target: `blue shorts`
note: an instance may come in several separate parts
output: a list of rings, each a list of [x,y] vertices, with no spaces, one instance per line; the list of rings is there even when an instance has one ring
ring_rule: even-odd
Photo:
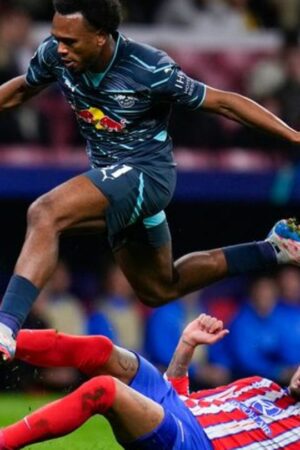
[[[133,240],[147,244],[153,247],[159,247],[170,240],[170,234],[164,210],[172,198],[176,181],[175,167],[148,167],[146,171],[142,167],[121,163],[117,163],[110,166],[92,169],[84,174],[96,185],[107,198],[110,204],[106,212],[106,220],[110,245],[115,250]]]
[[[212,450],[213,448],[211,444],[200,425],[188,409],[181,400],[169,382],[164,379],[158,370],[142,357],[138,356],[140,364],[139,369],[130,386],[135,390],[158,403],[164,408],[165,416],[163,422],[151,433],[130,444],[121,444],[127,450]]]

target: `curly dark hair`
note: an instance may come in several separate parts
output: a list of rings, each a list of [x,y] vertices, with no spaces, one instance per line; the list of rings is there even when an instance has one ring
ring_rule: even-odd
[[[66,15],[76,13],[81,13],[88,23],[98,30],[102,30],[108,33],[114,33],[118,28],[122,19],[122,8],[119,0],[53,0],[53,4],[55,11],[62,15]]]

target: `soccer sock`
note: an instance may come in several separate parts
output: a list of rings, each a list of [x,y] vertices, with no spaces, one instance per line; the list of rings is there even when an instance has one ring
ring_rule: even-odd
[[[22,420],[1,430],[2,438],[4,445],[3,449],[16,450],[32,443],[54,438],[68,434],[78,428],[92,416],[96,414],[103,414],[112,407],[116,394],[116,389],[115,380],[110,376],[98,376],[85,383],[79,388],[72,393],[60,400],[53,402],[29,415]]]
[[[16,358],[17,358],[35,365],[45,367],[73,367],[88,375],[93,375],[97,369],[105,364],[110,357],[113,349],[113,344],[111,340],[104,336],[72,336],[65,334],[56,332],[55,330],[21,330],[17,337],[17,341]]]
[[[263,271],[274,267],[278,265],[275,251],[271,244],[263,241],[264,242],[256,242],[245,244],[227,247],[223,249],[227,263],[229,275],[235,275],[258,271]]]
[[[0,321],[12,329],[13,333],[16,335],[26,318],[34,302],[39,294],[39,290],[30,281],[23,277],[18,275],[13,275],[11,278],[3,298],[0,310]]]

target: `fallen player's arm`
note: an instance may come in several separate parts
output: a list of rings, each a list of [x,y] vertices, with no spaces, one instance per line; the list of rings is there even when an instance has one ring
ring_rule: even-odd
[[[217,342],[227,335],[229,331],[223,328],[223,322],[215,318],[205,314],[201,314],[199,317],[187,325],[183,332],[173,356],[166,373],[166,377],[172,382],[176,379],[185,378],[187,377],[188,369],[195,350],[198,345],[204,345],[202,344],[210,345]],[[175,389],[178,390],[179,386],[176,383]],[[187,381],[184,390],[187,390]],[[178,392],[183,394],[185,392]]]
[[[32,97],[36,95],[42,90],[47,87],[47,85],[36,87],[31,86],[26,82],[25,75],[21,75],[10,80],[0,86],[0,111],[18,106],[28,100]]]
[[[297,370],[293,376],[290,383],[289,387],[289,391],[292,396],[296,399],[300,401],[300,365]]]
[[[255,127],[267,132],[281,137],[288,140],[293,143],[300,144],[300,133],[292,128],[272,113],[254,101],[248,98],[233,92],[228,92],[208,87],[207,88],[205,99],[202,105],[204,109],[224,116],[243,124]]]
[[[172,359],[170,363],[166,372],[167,379],[174,378],[180,378],[186,376],[188,371],[188,368],[192,359],[195,349],[195,347],[189,343],[189,341],[184,339],[184,337],[182,336],[173,355]]]

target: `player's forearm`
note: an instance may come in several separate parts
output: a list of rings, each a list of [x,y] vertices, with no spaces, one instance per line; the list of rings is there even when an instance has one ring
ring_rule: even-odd
[[[223,93],[220,98],[216,106],[213,110],[218,113],[243,124],[249,125],[278,136],[293,142],[299,143],[299,133],[293,129],[272,113],[266,109],[250,99],[234,93]]]
[[[189,366],[195,351],[195,347],[188,342],[183,336],[179,342],[173,356],[168,368],[166,374],[168,378],[179,378],[183,377],[187,374]]]
[[[26,83],[25,76],[23,75],[12,79],[0,86],[0,111],[18,106],[30,98],[38,93],[40,89],[34,88],[30,86]]]

